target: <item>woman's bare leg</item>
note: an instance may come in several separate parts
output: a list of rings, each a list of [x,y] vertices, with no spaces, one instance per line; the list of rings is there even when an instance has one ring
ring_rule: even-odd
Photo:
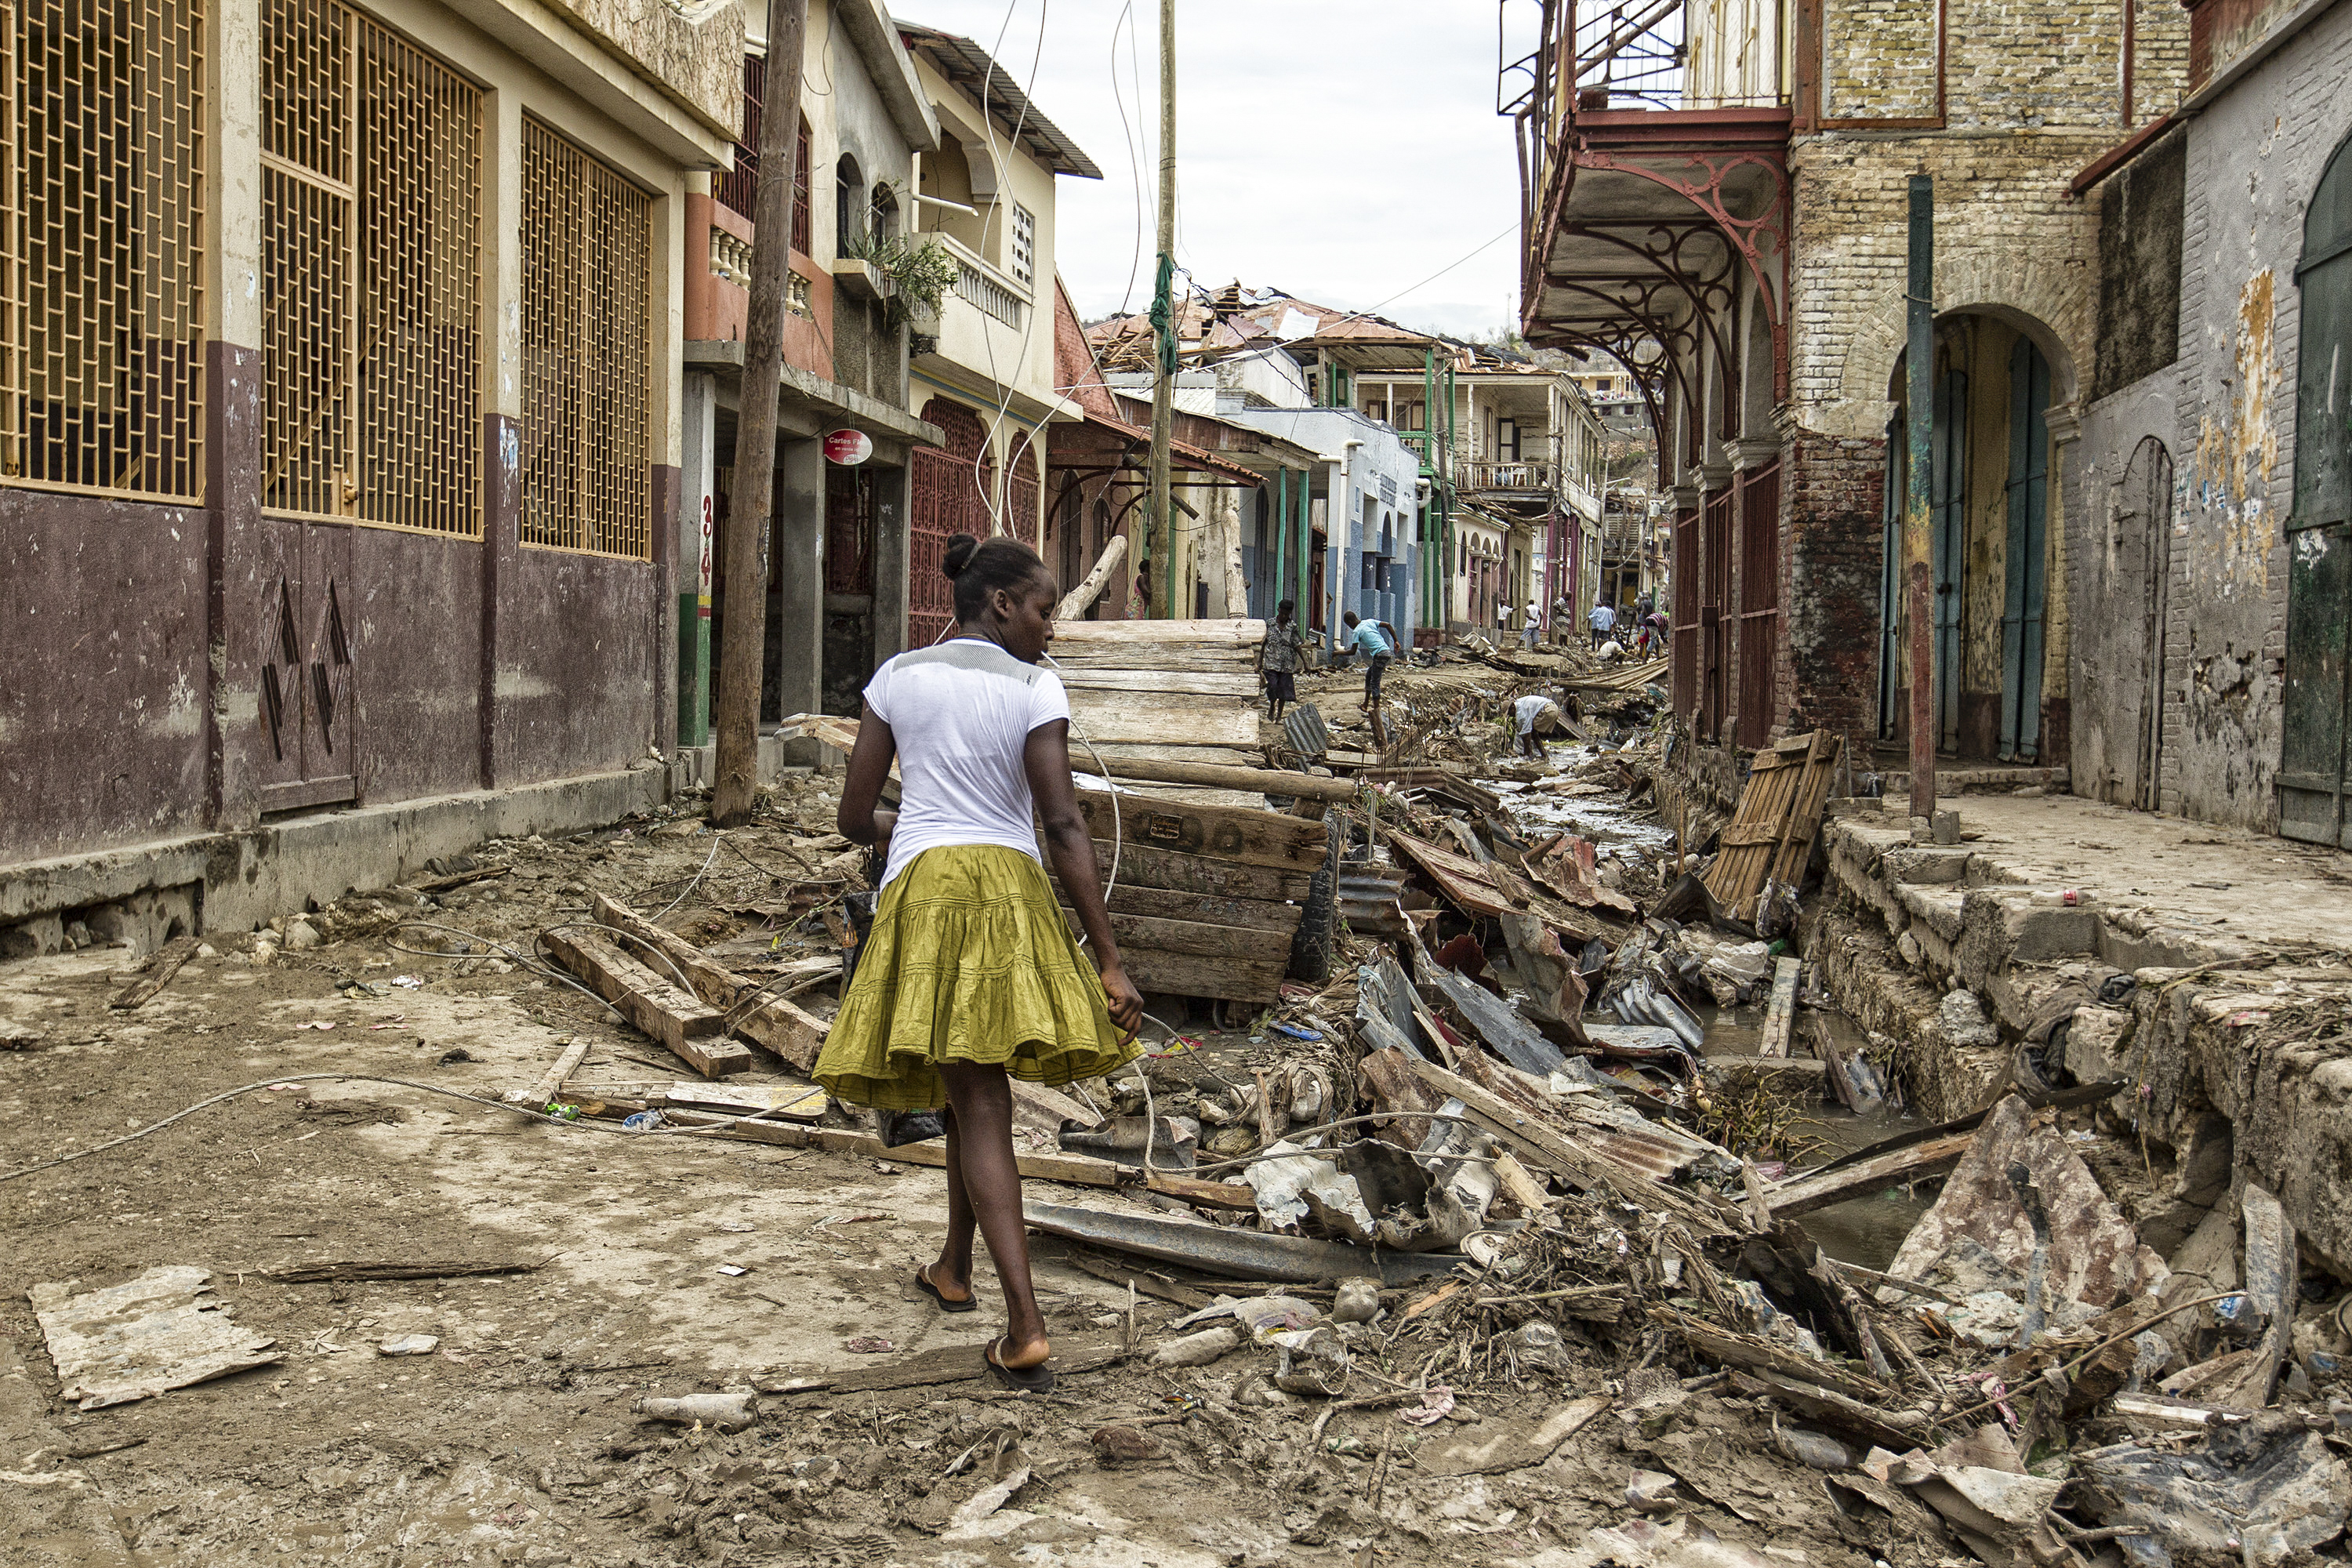
[[[948,1230],[939,1258],[921,1273],[947,1301],[967,1300],[971,1295],[972,1243],[975,1226],[974,1213],[961,1169],[958,1120],[951,1106],[944,1112],[949,1206]]]
[[[1048,1358],[1050,1346],[1034,1295],[1027,1253],[1020,1181],[1012,1139],[1012,1097],[1003,1068],[962,1062],[942,1064],[953,1121],[955,1186],[968,1200],[964,1248],[969,1280],[970,1225],[974,1221],[987,1245],[1005,1298],[1008,1328],[997,1358],[1013,1369],[1034,1366]],[[950,1241],[954,1239],[955,1211],[950,1202]]]

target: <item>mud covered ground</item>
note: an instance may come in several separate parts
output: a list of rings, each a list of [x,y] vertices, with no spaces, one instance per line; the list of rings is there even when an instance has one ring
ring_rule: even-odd
[[[135,1012],[109,1012],[128,954],[95,948],[0,969],[0,1018],[39,1030],[41,1049],[0,1051],[7,1170],[106,1142],[236,1085],[274,1082],[123,1146],[0,1185],[0,1562],[17,1564],[909,1563],[970,1564],[1590,1563],[1612,1549],[1587,1532],[1641,1518],[1625,1495],[1637,1468],[1679,1478],[1660,1512],[1688,1536],[1721,1535],[1717,1563],[1908,1567],[1937,1554],[1885,1515],[1846,1519],[1813,1473],[1773,1452],[1766,1417],[1654,1364],[1625,1385],[1645,1342],[1628,1326],[1563,1321],[1570,1366],[1459,1389],[1455,1413],[1423,1429],[1389,1407],[1255,1404],[1269,1358],[1247,1347],[1204,1369],[1152,1371],[1139,1358],[1068,1376],[1052,1397],[1015,1399],[971,1376],[998,1314],[982,1253],[980,1315],[945,1318],[908,1282],[944,1227],[940,1174],[822,1152],[541,1125],[430,1089],[492,1099],[533,1080],[575,1035],[594,1042],[575,1086],[681,1077],[659,1047],[495,950],[426,958],[388,945],[396,921],[433,920],[445,943],[529,948],[531,932],[576,913],[592,888],[654,908],[676,895],[696,937],[787,957],[830,948],[820,920],[794,920],[779,875],[831,855],[827,786],[813,780],[777,797],[759,827],[716,840],[693,819],[641,821],[562,843],[491,845],[479,858],[507,874],[433,898],[396,889],[314,913],[315,949],[285,933],[221,938]],[[103,1286],[170,1263],[210,1269],[223,1310],[275,1342],[278,1363],[86,1415],[65,1404],[26,1293],[41,1281]],[[639,1396],[767,1386],[960,1347],[964,1375],[887,1393],[764,1396],[759,1425],[734,1436],[649,1424],[631,1409]],[[1432,1478],[1416,1456],[1596,1394],[1616,1403],[1548,1458],[1496,1475]],[[1064,1349],[1128,1343],[1129,1297],[1041,1240],[1038,1278],[1051,1331]],[[263,1271],[322,1260],[521,1265],[509,1275],[280,1284]],[[1356,1345],[1365,1392],[1412,1369],[1384,1350],[1411,1296],[1394,1292]],[[1025,1471],[1027,1480],[976,1525],[951,1523],[960,1504]],[[1132,1342],[1145,1356],[1181,1307],[1137,1301]],[[412,1332],[439,1336],[432,1355],[383,1357],[377,1344]],[[1038,1184],[1042,1200],[1117,1206],[1127,1200]]]

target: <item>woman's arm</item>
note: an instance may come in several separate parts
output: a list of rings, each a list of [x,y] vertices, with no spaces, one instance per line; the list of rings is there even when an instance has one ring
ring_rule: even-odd
[[[895,826],[897,812],[879,807],[880,794],[896,755],[895,735],[888,724],[873,713],[870,706],[864,708],[857,740],[849,761],[836,819],[837,830],[853,843],[876,847],[887,855],[888,839]]]
[[[1131,1037],[1143,1018],[1141,996],[1128,977],[1110,925],[1097,873],[1094,848],[1076,801],[1067,750],[1067,720],[1056,720],[1030,731],[1024,751],[1024,770],[1037,805],[1052,864],[1080,920],[1095,956],[1113,1023]]]

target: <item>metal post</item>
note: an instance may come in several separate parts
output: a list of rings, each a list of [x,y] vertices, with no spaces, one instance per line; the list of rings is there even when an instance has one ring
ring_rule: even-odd
[[[796,177],[795,155],[807,15],[806,0],[769,0],[769,83],[763,102],[744,366],[740,384],[736,477],[729,533],[716,722],[716,770],[711,811],[714,826],[735,826],[750,821],[757,785],[757,735],[766,621],[766,595],[782,367],[782,327],[788,278],[792,191]]]
[[[1158,354],[1153,399],[1150,465],[1152,523],[1159,535],[1164,586],[1161,618],[1176,617],[1175,531],[1171,498],[1170,446],[1172,435],[1172,399],[1177,328],[1172,293],[1176,112],[1174,40],[1174,0],[1160,0],[1160,96],[1159,210],[1157,234],[1158,268],[1153,315],[1158,331]]]
[[[1908,477],[1903,533],[1909,657],[1910,816],[1932,818],[1936,808],[1931,537],[1931,484],[1933,423],[1933,190],[1931,175],[1915,174],[1909,181],[1909,258],[1907,288],[1906,418]]]
[[[1288,515],[1289,469],[1285,467],[1277,468],[1275,503],[1276,521],[1275,549],[1272,564],[1272,601],[1276,606],[1283,597],[1282,582],[1288,545],[1290,520]]]

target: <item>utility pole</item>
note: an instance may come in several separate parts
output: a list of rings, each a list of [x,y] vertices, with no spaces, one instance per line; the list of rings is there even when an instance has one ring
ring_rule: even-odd
[[[1176,548],[1171,493],[1171,443],[1172,436],[1172,394],[1177,364],[1177,323],[1172,296],[1176,144],[1174,0],[1160,0],[1160,160],[1156,290],[1150,315],[1156,330],[1157,372],[1154,385],[1150,465],[1151,524],[1157,531],[1164,587],[1161,617],[1176,617]]]
[[[806,25],[806,0],[769,0],[769,37],[763,82],[744,365],[739,398],[736,479],[727,534],[720,654],[715,719],[717,764],[710,818],[717,826],[740,826],[751,818],[757,784],[757,722],[760,702],[782,354],[781,332],[789,272],[792,192],[807,173],[794,169]]]
[[[1907,486],[1902,533],[1909,655],[1910,816],[1933,818],[1936,808],[1935,765],[1936,741],[1931,519],[1933,428],[1933,183],[1930,175],[1914,174],[1909,183],[1906,379]]]

